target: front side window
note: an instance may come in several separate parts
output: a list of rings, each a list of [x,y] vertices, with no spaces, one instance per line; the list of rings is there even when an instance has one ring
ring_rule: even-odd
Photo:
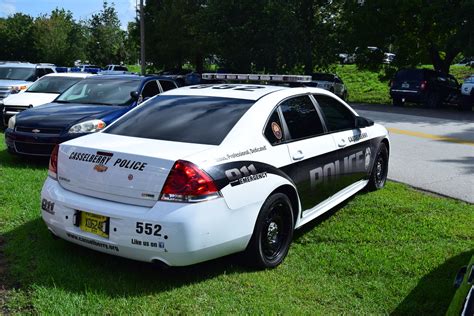
[[[71,87],[58,97],[55,102],[66,103],[96,104],[103,105],[127,105],[132,102],[132,98],[130,94],[133,91],[137,91],[140,84],[140,80],[124,79],[84,79]]]
[[[220,144],[237,122],[251,106],[256,101],[228,98],[193,96],[173,96],[159,95],[123,116],[104,132],[112,134],[135,137],[171,141],[215,145]]]
[[[292,140],[296,140],[304,138],[316,136],[324,133],[323,127],[315,107],[313,103],[308,96],[301,96],[289,99],[280,104],[280,107]]]
[[[329,96],[325,95],[314,95],[324,116],[327,128],[331,132],[351,129],[355,128],[355,120],[354,116],[350,110],[344,105],[335,99]]]

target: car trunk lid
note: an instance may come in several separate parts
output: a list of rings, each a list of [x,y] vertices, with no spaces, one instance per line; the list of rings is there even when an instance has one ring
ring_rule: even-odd
[[[98,133],[61,144],[59,152],[58,169],[58,181],[65,189],[82,194],[122,203],[146,206],[153,206],[158,199],[165,181],[175,161],[179,159],[184,159],[188,156],[207,149],[214,146],[165,141]]]

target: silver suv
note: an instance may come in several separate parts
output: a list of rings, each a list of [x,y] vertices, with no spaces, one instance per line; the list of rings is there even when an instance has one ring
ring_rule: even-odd
[[[54,64],[35,64],[24,62],[5,62],[0,61],[0,100],[3,99],[12,93],[18,93],[24,91],[36,80],[44,75],[56,72]],[[2,105],[0,101],[0,107]]]

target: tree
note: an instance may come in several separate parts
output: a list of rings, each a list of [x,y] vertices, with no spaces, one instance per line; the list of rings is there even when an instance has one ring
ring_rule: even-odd
[[[125,32],[120,29],[120,22],[116,11],[113,5],[109,6],[107,1],[104,1],[102,10],[98,14],[93,14],[91,18],[88,22],[89,38],[87,46],[88,57],[91,62],[100,65],[104,65],[114,63],[118,63],[124,60],[125,56],[124,42],[125,36]]]
[[[2,19],[0,23],[0,41],[2,44],[2,49],[0,49],[0,60],[8,60],[31,61],[36,59],[36,52],[32,46],[33,40],[33,33],[32,31],[34,23],[33,19],[31,16],[20,13],[16,13],[6,19]]]
[[[427,61],[431,62],[436,70],[448,73],[451,64],[456,56],[462,52],[467,54],[473,51],[474,43],[474,2],[470,0],[420,0],[414,1],[410,0],[398,1],[368,0],[355,2],[350,1],[346,2],[345,11],[345,16],[349,23],[349,35],[352,39],[352,45],[361,47],[374,46],[381,48],[386,48],[392,45],[397,55],[396,62],[399,66],[414,66],[419,63]]]
[[[148,1],[145,9],[146,51],[147,59],[153,62],[155,67],[167,69],[179,68],[185,63],[190,61],[194,63],[198,71],[202,71],[204,57],[210,52],[212,45],[209,35],[205,32],[204,13],[207,8],[207,1],[199,0],[161,0],[159,1]]]
[[[86,39],[81,25],[77,24],[72,17],[72,13],[63,9],[56,9],[52,11],[50,16],[43,15],[35,20],[33,31],[34,35],[34,43],[38,56],[38,60],[54,63],[58,65],[71,65],[76,60],[85,58],[84,48]]]

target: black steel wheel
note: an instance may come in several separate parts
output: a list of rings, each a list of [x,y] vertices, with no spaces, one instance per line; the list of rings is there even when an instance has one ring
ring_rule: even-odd
[[[376,156],[369,180],[368,187],[369,190],[377,190],[383,188],[387,179],[388,169],[388,162],[389,158],[388,151],[386,146],[383,142],[380,146]]]
[[[404,106],[404,104],[403,99],[399,98],[393,98],[392,102],[393,104],[393,106]]]
[[[258,268],[273,268],[277,266],[283,261],[287,254],[292,240],[294,225],[293,212],[290,200],[285,194],[277,193],[270,196],[264,203],[257,219],[252,237],[248,246],[244,254],[246,261],[251,265]]]
[[[425,102],[425,106],[429,108],[436,108],[440,107],[441,103],[441,98],[439,94],[440,93],[432,92],[428,94],[428,95]]]

